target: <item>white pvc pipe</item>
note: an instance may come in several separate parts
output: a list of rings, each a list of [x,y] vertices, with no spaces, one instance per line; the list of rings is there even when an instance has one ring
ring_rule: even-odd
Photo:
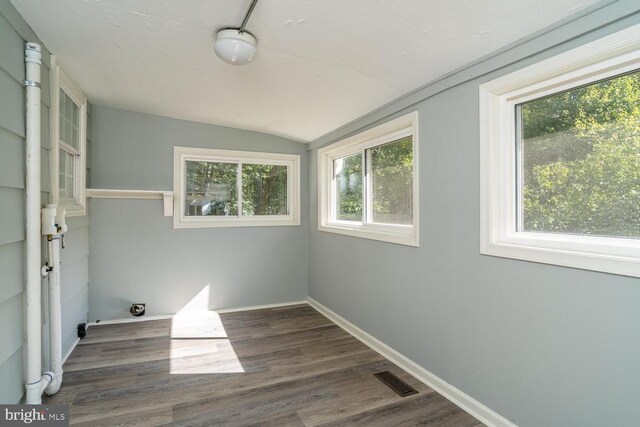
[[[41,92],[40,88],[41,72],[41,47],[35,43],[27,43],[25,51],[26,73],[26,161],[26,269],[27,287],[26,291],[27,351],[26,396],[26,404],[41,404],[41,394],[53,377],[50,373],[41,374],[42,365],[41,354],[41,246],[40,228],[41,188],[40,184],[41,116]]]
[[[52,395],[58,392],[61,386],[63,373],[62,362],[61,312],[60,270],[61,259],[60,258],[60,248],[61,234],[52,235],[48,235],[48,264],[51,269],[48,274],[49,294],[49,327],[50,359],[50,368],[54,375],[53,379],[48,385],[45,390],[48,395]]]
[[[47,265],[42,267],[42,276],[48,276],[49,304],[49,323],[50,363],[52,378],[45,390],[48,395],[52,395],[58,392],[61,386],[63,373],[62,364],[61,313],[60,268],[61,261],[60,254],[60,242],[63,237],[62,233],[66,232],[65,209],[59,208],[54,204],[48,204],[41,212],[41,224],[42,234],[47,237]]]

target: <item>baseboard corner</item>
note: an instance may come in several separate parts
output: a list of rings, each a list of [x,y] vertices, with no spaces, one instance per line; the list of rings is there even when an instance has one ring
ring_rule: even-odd
[[[64,366],[64,364],[72,353],[73,351],[79,343],[80,342],[80,338],[76,338],[73,342],[73,343],[69,349],[65,354],[62,359],[62,363]]]

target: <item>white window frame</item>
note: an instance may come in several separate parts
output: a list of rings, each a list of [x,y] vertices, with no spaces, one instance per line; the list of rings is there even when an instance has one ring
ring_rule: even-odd
[[[249,226],[287,226],[300,225],[300,155],[272,153],[183,147],[175,146],[174,151],[174,228],[244,227]],[[265,215],[241,216],[242,190],[239,175],[238,179],[238,216],[185,216],[186,172],[186,161],[199,161],[247,164],[245,163],[278,165],[287,166],[287,199],[288,215]]]
[[[631,71],[640,69],[640,24],[611,35],[491,81],[480,86],[480,193],[481,198],[480,253],[489,255],[631,276],[640,278],[640,239],[529,232],[517,231],[517,188],[516,117],[515,106],[524,102],[564,91]]]
[[[70,75],[60,63],[55,55],[51,55],[50,86],[50,149],[49,155],[50,161],[50,198],[51,202],[65,208],[67,217],[86,215],[86,145],[87,123],[87,97]],[[59,110],[59,92],[61,88],[79,108],[79,146],[77,150],[66,144],[63,149],[76,157],[74,163],[74,195],[72,199],[61,199],[59,195],[59,151],[60,147]]]
[[[373,128],[325,147],[318,150],[318,230],[328,232],[398,244],[419,247],[419,207],[418,112],[413,112]],[[368,149],[401,139],[412,135],[413,149],[413,219],[412,225],[388,224],[377,224],[366,221],[343,221],[335,218],[335,178],[332,173],[334,160],[357,153],[366,153]],[[366,209],[365,216],[370,222],[371,216],[370,191],[365,191],[369,203],[365,203]],[[365,176],[363,187],[370,187],[369,176]]]

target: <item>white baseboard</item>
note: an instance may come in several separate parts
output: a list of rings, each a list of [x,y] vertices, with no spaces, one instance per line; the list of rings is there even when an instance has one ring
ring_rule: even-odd
[[[283,307],[297,305],[305,305],[309,303],[305,300],[300,301],[296,301],[290,302],[269,304],[234,308],[212,310],[218,313],[228,313],[246,311],[265,309]]]
[[[161,315],[147,316],[127,318],[121,319],[101,320],[94,322],[88,322],[87,327],[93,326],[104,325],[116,324],[127,323],[132,323],[136,322],[158,320],[169,319],[173,318],[174,314],[169,314],[167,315]]]
[[[305,304],[309,303],[305,300],[297,301],[251,306],[210,310],[222,314],[227,313],[256,310],[274,308]],[[103,320],[96,322],[91,322],[87,323],[87,327],[91,326],[127,323],[145,321],[169,319],[173,318],[176,314],[168,314],[164,315],[145,316],[121,319]]]
[[[437,392],[486,425],[498,427],[517,427],[515,424],[455,387],[424,368],[342,317],[309,296],[308,304],[353,336]]]

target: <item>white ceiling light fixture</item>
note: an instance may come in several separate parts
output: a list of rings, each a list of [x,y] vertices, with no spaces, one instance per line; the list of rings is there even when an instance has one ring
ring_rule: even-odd
[[[257,55],[257,39],[251,34],[244,30],[250,16],[256,5],[258,0],[253,0],[241,25],[238,29],[233,28],[220,30],[217,34],[214,46],[214,51],[221,59],[230,64],[235,65],[244,65],[254,60]]]

